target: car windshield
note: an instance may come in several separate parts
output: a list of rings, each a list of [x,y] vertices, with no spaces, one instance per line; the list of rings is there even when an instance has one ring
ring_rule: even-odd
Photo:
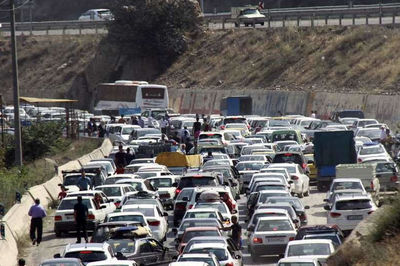
[[[202,230],[200,231],[193,231],[185,232],[185,233],[182,240],[183,243],[187,243],[188,241],[194,237],[209,236],[219,236],[218,231],[216,230]]]
[[[244,163],[239,163],[236,165],[236,169],[239,171],[254,170],[260,170],[265,164],[262,162],[242,162]]]
[[[355,200],[341,201],[337,201],[336,204],[336,210],[353,210],[368,209],[373,208],[369,199],[364,199],[362,200]]]
[[[202,219],[195,221],[196,220],[185,221],[182,223],[179,229],[180,231],[184,231],[186,228],[191,227],[219,227],[219,225],[217,221],[215,220],[211,220]]]
[[[367,137],[371,139],[376,139],[380,138],[380,133],[381,135],[380,129],[366,129],[364,130],[362,129],[357,132],[357,137]]]
[[[137,132],[137,137],[141,137],[149,134],[161,134],[160,130],[156,129],[141,129],[143,130],[138,131],[140,130],[135,131]]]
[[[291,245],[289,248],[288,253],[288,257],[295,256],[302,256],[323,255],[329,255],[331,254],[329,245],[328,244],[320,243],[312,243],[308,244],[303,244]]]
[[[184,177],[180,180],[179,187],[198,187],[210,185],[213,186],[217,185],[217,183],[214,177],[206,177],[200,176],[198,177]]]
[[[64,183],[63,181],[64,186],[68,186],[75,185],[78,183],[78,179],[82,176],[81,175],[78,175],[74,176],[66,176],[64,179]]]
[[[199,204],[196,204],[195,208],[197,209],[198,208],[210,208],[215,209],[221,212],[222,213],[227,213],[226,207],[221,203],[222,204],[212,204],[203,203]]]
[[[293,230],[293,228],[292,226],[288,220],[261,220],[259,223],[257,228],[256,231],[260,232],[265,232],[282,231],[286,231]]]
[[[92,262],[106,260],[107,258],[106,254],[102,251],[98,251],[82,250],[83,251],[78,251],[66,253],[64,257],[67,258],[77,258],[81,260],[83,262]]]
[[[297,198],[283,197],[281,198],[271,198],[266,201],[266,203],[278,203],[287,202],[291,204],[295,209],[302,209],[302,204],[301,204],[299,199]]]
[[[289,174],[293,174],[296,173],[296,167],[294,166],[290,166],[286,167],[286,166],[284,167],[279,167],[281,168],[285,168]],[[273,168],[271,165],[270,168],[267,169],[273,169]]]
[[[192,249],[188,252],[191,253],[207,253],[205,254],[213,253],[217,257],[218,261],[224,261],[228,260],[228,256],[225,249],[221,249],[215,248],[209,247],[211,248],[206,248]]]
[[[105,193],[103,194],[105,194],[109,197],[121,196],[121,188],[119,187],[99,187],[101,188],[97,188]]]
[[[115,222],[128,221],[139,222],[143,224],[145,224],[145,222],[143,218],[143,216],[139,215],[121,215],[119,216],[113,216],[108,219],[109,222]]]
[[[142,213],[145,217],[154,217],[154,209],[152,208],[142,208],[138,207],[134,208],[136,207],[131,208],[133,207],[129,207],[125,209],[122,211],[127,212],[138,212]]]
[[[284,190],[286,189],[285,185],[271,184],[267,184],[269,185],[261,185],[256,187],[256,192],[267,190]]]
[[[284,197],[288,196],[288,193],[263,193],[260,195],[259,202],[264,203],[268,200],[269,197]]]
[[[60,205],[59,204],[58,210],[72,210],[74,209],[74,205],[78,203],[77,200],[78,199],[69,199],[67,200],[63,200]],[[89,199],[84,199],[83,198],[82,203],[87,206],[88,209],[92,209],[91,204]]]
[[[159,178],[155,179],[152,179],[150,180],[150,184],[155,188],[164,188],[171,187],[172,185],[172,179],[170,178]]]
[[[211,212],[212,211],[208,212],[194,212],[186,213],[184,218],[195,218],[199,219],[206,218],[218,218],[216,212]]]
[[[376,170],[377,173],[383,173],[387,172],[394,173],[398,172],[397,169],[396,165],[393,163],[377,163]]]
[[[246,120],[246,118],[242,118],[238,117],[240,118],[225,118],[223,123],[225,124],[223,125],[234,123],[238,123],[245,122]]]
[[[270,120],[269,123],[269,127],[290,127],[290,125],[289,121],[285,120]]]
[[[188,258],[181,258],[177,261],[179,262],[204,262],[208,264],[210,266],[216,266],[213,260],[210,258],[199,257],[199,258],[190,257]],[[189,264],[191,263],[187,263]]]
[[[128,135],[135,129],[132,127],[125,127],[124,129],[123,127],[121,134],[124,135]]]
[[[367,125],[377,124],[377,121],[373,120],[365,120],[363,121],[359,121],[358,126],[361,127],[365,127]]]
[[[333,192],[334,190],[349,189],[358,189],[363,190],[363,187],[361,183],[359,182],[335,182],[333,186]]]
[[[135,241],[130,239],[111,239],[107,241],[111,246],[114,252],[115,253],[120,252],[124,254],[125,253],[135,253]]]
[[[132,186],[136,191],[143,191],[142,183],[140,182],[130,181],[123,184],[128,184]]]
[[[375,154],[384,153],[384,148],[380,146],[378,146],[376,147],[362,148],[360,151],[360,155],[366,155]]]
[[[326,235],[318,234],[310,234],[312,235],[307,235],[302,239],[324,239],[331,240],[335,245],[339,245],[341,244],[340,240],[337,235],[333,234]]]

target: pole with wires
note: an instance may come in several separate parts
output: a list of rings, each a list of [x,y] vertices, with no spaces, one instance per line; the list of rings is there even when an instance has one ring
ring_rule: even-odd
[[[19,103],[19,91],[18,72],[17,51],[16,46],[15,23],[15,17],[14,0],[10,0],[10,15],[11,37],[12,61],[13,78],[13,82],[14,116],[14,125],[15,147],[15,165],[21,167],[23,162],[22,159],[22,155],[21,132],[20,116]]]

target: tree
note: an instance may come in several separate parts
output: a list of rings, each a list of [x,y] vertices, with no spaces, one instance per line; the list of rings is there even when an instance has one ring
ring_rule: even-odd
[[[197,1],[193,0],[118,0],[111,9],[114,19],[109,25],[109,37],[120,46],[126,54],[138,56],[156,56],[163,67],[167,67],[175,58],[186,50],[189,38],[198,34],[201,29],[201,24],[200,9]]]

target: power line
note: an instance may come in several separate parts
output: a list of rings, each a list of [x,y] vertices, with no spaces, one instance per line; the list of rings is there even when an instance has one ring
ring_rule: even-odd
[[[24,3],[17,7],[15,7],[12,9],[0,9],[0,12],[9,12],[13,10],[17,10],[21,8],[30,2],[32,1],[30,0],[26,0]],[[8,0],[6,0],[1,3],[3,3],[7,1]]]

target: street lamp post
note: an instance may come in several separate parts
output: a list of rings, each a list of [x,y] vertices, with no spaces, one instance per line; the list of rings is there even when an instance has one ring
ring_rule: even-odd
[[[18,72],[17,51],[16,47],[15,24],[15,11],[14,0],[9,0],[10,8],[10,15],[11,37],[12,60],[13,80],[13,88],[14,110],[14,119],[15,153],[15,164],[18,166],[22,166],[22,155],[21,132],[20,116],[19,103],[19,91]]]

